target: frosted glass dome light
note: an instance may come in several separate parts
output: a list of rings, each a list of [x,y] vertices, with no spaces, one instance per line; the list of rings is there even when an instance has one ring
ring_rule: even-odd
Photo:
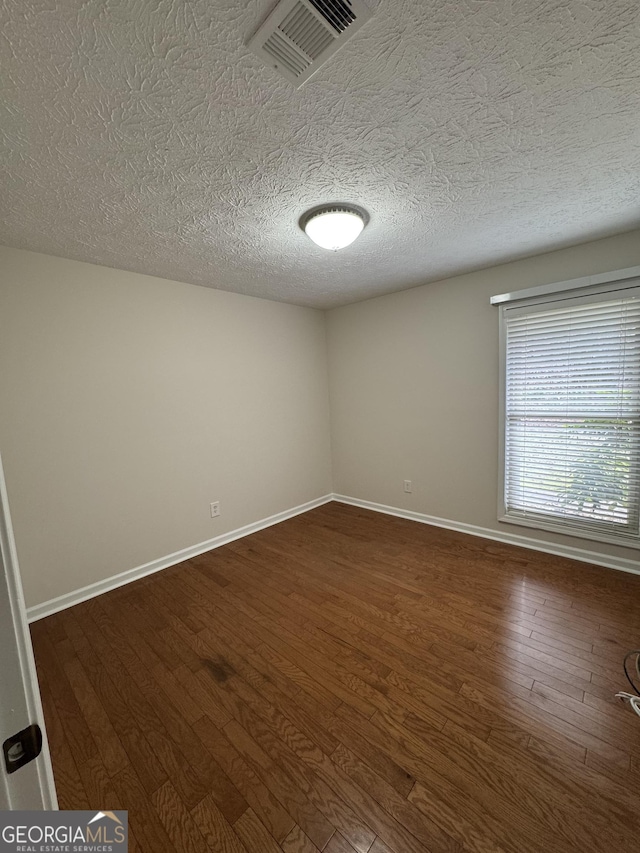
[[[308,237],[319,246],[329,250],[336,251],[350,245],[361,233],[366,223],[364,214],[356,208],[339,205],[335,205],[309,212],[305,217],[303,227]]]

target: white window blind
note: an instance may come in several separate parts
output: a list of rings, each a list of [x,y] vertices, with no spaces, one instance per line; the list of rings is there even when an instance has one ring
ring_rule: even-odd
[[[551,301],[503,306],[505,353],[505,420],[504,495],[505,519],[539,526],[579,531],[594,538],[638,539],[640,519],[640,286],[618,291],[574,298],[550,297]]]

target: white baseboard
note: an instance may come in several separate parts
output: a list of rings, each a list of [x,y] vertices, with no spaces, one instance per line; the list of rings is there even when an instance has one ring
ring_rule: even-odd
[[[374,511],[411,520],[468,534],[549,554],[568,558],[630,573],[640,574],[640,566],[638,560],[617,557],[570,546],[547,542],[520,535],[450,520],[350,497],[345,495],[333,494],[333,500],[339,502]]]
[[[176,564],[283,521],[327,503],[334,498],[329,494],[226,533],[201,543],[186,548],[166,556],[42,603],[27,609],[27,618],[30,623],[148,575],[162,570]]]
[[[639,561],[605,555],[579,548],[540,541],[532,538],[432,516],[338,494],[329,494],[324,496],[166,556],[34,606],[27,609],[27,618],[30,623],[143,577],[156,572],[303,513],[334,500],[338,502],[439,527],[529,549],[640,575]]]

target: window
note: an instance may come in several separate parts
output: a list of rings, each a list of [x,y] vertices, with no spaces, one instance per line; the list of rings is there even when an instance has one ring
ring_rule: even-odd
[[[511,299],[500,308],[503,369],[503,467],[500,520],[640,547],[640,283],[637,279],[593,288],[577,288],[525,299]]]

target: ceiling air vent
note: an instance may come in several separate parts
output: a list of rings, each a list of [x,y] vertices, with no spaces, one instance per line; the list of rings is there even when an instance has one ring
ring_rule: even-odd
[[[370,9],[360,0],[282,0],[248,43],[249,48],[298,88],[315,73],[329,58],[371,15]]]

